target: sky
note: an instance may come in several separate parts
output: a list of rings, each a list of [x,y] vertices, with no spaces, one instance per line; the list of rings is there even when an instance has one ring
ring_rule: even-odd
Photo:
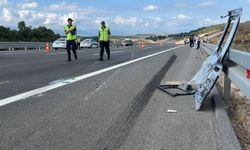
[[[31,25],[32,27],[45,26],[52,29],[57,33],[63,34],[63,27],[67,22],[67,18],[72,18],[77,26],[78,34],[83,35],[96,35],[100,21],[105,21],[110,26],[112,35],[129,35],[155,33],[173,33],[186,32],[205,26],[222,23],[226,21],[225,19],[221,19],[219,16],[226,15],[228,10],[243,7],[242,23],[250,19],[250,0],[105,0],[47,0],[0,0],[0,25],[16,29],[18,21],[25,21],[27,25]]]

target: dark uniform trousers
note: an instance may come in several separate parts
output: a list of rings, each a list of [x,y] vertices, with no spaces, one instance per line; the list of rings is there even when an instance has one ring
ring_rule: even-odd
[[[77,55],[76,48],[77,47],[76,44],[75,40],[68,40],[66,45],[68,56],[68,60],[71,60],[71,48],[75,57],[75,59],[77,59]]]
[[[108,55],[108,59],[110,59],[110,50],[109,41],[100,41],[100,58],[103,59],[104,49],[105,47],[106,51],[107,55]]]

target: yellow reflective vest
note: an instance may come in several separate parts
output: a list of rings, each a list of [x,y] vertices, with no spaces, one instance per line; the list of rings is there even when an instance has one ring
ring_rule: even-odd
[[[80,37],[77,37],[76,39],[76,43],[80,43],[81,41]]]
[[[102,41],[108,41],[109,40],[109,36],[110,30],[108,26],[105,26],[105,28],[99,27],[99,35],[100,33],[99,37],[100,36],[99,40]]]
[[[66,40],[76,40],[77,36],[77,34],[76,25],[68,26],[70,25],[65,25],[64,28],[65,31],[70,31],[70,32],[66,34]]]

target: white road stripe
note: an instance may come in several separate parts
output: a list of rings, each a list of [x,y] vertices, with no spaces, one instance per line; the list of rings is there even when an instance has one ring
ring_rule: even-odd
[[[10,82],[9,80],[5,81],[0,81],[0,85],[3,85]]]
[[[153,47],[147,47],[143,49],[149,49]]]
[[[125,66],[129,65],[142,60],[156,56],[166,52],[179,48],[184,46],[178,46],[176,47],[159,52],[152,54],[136,59],[126,62],[119,64],[103,69],[86,74],[70,79],[57,83],[43,87],[36,89],[20,94],[7,98],[0,100],[0,107],[15,102],[40,94],[66,85],[92,77],[109,71]]]
[[[54,55],[67,54],[67,52],[53,52],[51,53],[46,54],[48,55]],[[82,51],[77,51],[77,53],[82,53],[86,51],[84,51],[80,50]]]
[[[111,54],[120,53],[125,52],[123,51],[115,51],[111,52]],[[96,55],[94,56],[99,55],[101,54],[98,53],[92,55]]]

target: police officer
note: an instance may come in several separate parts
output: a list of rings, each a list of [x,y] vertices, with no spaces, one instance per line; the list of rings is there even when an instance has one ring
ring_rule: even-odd
[[[110,29],[107,25],[106,27],[104,20],[103,22],[102,20],[101,25],[99,28],[99,36],[100,52],[100,56],[99,61],[103,61],[104,47],[106,50],[106,52],[108,56],[108,61],[110,58],[110,49],[109,44],[111,32],[110,34]]]
[[[70,18],[68,18],[68,25],[65,25],[64,28],[66,36],[66,41],[67,41],[66,45],[68,57],[68,61],[71,61],[71,48],[74,54],[76,60],[77,58],[76,46],[77,30],[76,25],[72,24],[73,22],[74,21]]]

